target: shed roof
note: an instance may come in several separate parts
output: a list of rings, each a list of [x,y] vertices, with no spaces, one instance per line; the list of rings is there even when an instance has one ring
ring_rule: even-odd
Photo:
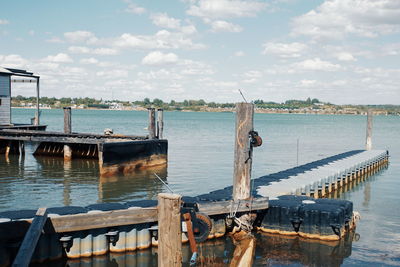
[[[0,73],[10,75],[22,76],[26,77],[39,78],[39,76],[33,74],[33,72],[29,72],[25,70],[10,68],[8,68],[0,67]]]
[[[4,68],[0,67],[0,73],[12,75],[12,72]]]

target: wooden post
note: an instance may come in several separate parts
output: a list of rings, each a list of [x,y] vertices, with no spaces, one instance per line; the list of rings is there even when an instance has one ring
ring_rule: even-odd
[[[155,109],[153,108],[148,108],[149,114],[149,123],[148,127],[149,135],[149,139],[154,139],[156,136],[156,131],[155,114]]]
[[[162,139],[163,137],[163,129],[164,125],[163,120],[163,109],[158,109],[157,112],[157,137],[158,139]]]
[[[180,211],[181,205],[181,196],[176,194],[160,193],[158,196],[158,267],[167,267],[182,266],[182,244],[181,221],[181,215]]]
[[[20,267],[29,266],[30,261],[32,256],[34,252],[39,239],[43,228],[47,219],[47,208],[39,208],[28,230],[20,247],[16,257],[12,265],[14,267]]]
[[[251,178],[252,158],[252,150],[249,139],[249,134],[253,129],[254,105],[251,103],[236,103],[236,132],[235,141],[234,164],[233,191],[233,198],[235,201],[250,198],[250,182]]]
[[[367,122],[366,139],[366,150],[371,150],[372,148],[372,121],[373,113],[371,109],[368,109],[367,114]]]
[[[34,120],[35,125],[39,125],[40,123],[40,109],[39,104],[40,92],[39,92],[40,90],[39,79],[40,81],[39,77],[37,77],[36,82],[36,95],[37,97],[36,101],[36,105],[35,122]]]
[[[64,112],[64,133],[69,134],[72,132],[71,114],[71,107],[65,107],[63,108]]]
[[[64,160],[71,160],[72,158],[72,150],[70,145],[66,144],[64,144]]]

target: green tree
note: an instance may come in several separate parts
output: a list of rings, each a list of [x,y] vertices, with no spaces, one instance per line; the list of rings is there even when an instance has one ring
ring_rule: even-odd
[[[153,105],[158,106],[156,107],[161,107],[164,103],[161,99],[155,98],[153,101]]]
[[[145,104],[146,106],[151,104],[150,99],[148,98],[144,98],[143,102],[144,106]]]

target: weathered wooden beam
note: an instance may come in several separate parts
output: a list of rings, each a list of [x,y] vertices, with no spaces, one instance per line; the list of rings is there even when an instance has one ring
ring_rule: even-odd
[[[233,199],[236,200],[246,199],[250,198],[250,183],[251,179],[252,157],[252,149],[250,145],[250,141],[249,137],[250,131],[254,131],[253,130],[254,105],[251,103],[236,103],[236,124],[235,141],[234,164],[233,189]]]
[[[39,208],[33,220],[31,225],[28,230],[20,247],[16,257],[12,265],[14,267],[22,267],[29,266],[30,261],[33,254],[35,250],[36,246],[41,234],[47,218],[47,208]]]
[[[255,211],[260,210],[264,210],[268,208],[268,198],[256,198],[252,199],[237,201],[236,202],[230,201],[206,202],[198,203],[199,209],[202,213],[205,213],[210,216],[213,215],[226,214],[230,212],[230,211],[234,212],[236,211],[240,213],[241,212]]]
[[[35,125],[39,125],[40,123],[40,107],[39,103],[40,97],[40,81],[39,77],[37,77],[36,90],[36,108],[35,119],[34,123]]]
[[[182,265],[182,244],[181,221],[181,215],[180,211],[181,205],[181,196],[176,194],[160,193],[158,196],[158,229],[159,227],[158,236],[158,266],[163,267],[176,267]]]
[[[367,114],[367,120],[366,137],[366,150],[371,150],[372,148],[372,123],[373,113],[371,109],[368,109]]]
[[[103,228],[127,225],[144,223],[157,221],[157,207],[147,208],[129,209],[121,210],[107,211],[100,213],[90,213],[71,215],[56,217],[51,218],[51,222],[55,232],[62,232],[79,231],[92,229]]]
[[[64,112],[64,133],[69,134],[72,132],[71,114],[71,107],[65,107],[63,108]]]
[[[157,137],[158,139],[162,139],[163,137],[163,130],[164,126],[163,117],[163,109],[158,109],[157,112]]]
[[[148,133],[149,131],[149,139],[154,139],[156,136],[156,130],[155,113],[155,109],[153,108],[148,108],[149,116]]]

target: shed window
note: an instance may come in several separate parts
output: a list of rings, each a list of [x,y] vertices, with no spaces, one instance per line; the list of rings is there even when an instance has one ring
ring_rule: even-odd
[[[0,107],[2,103],[2,99],[0,99]]]

